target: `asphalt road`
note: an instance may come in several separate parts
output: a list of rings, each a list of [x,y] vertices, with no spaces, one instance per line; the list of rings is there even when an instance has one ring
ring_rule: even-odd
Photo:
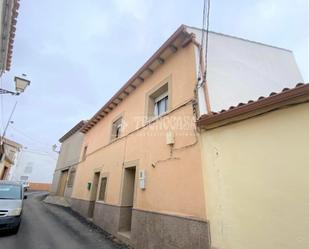
[[[24,207],[22,221],[18,234],[14,235],[6,233],[4,234],[0,234],[0,249],[107,249],[126,248],[111,241],[108,236],[103,234],[97,229],[67,209],[53,205],[47,204],[41,201],[43,196],[43,193],[29,193],[28,198],[24,203]]]

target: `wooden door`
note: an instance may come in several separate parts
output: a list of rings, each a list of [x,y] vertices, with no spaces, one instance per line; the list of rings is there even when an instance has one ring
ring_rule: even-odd
[[[68,175],[68,170],[64,170],[66,171],[62,171],[61,174],[59,184],[58,191],[58,195],[60,196],[64,196],[64,194],[66,186]]]
[[[94,214],[95,204],[97,196],[98,187],[100,176],[100,172],[96,172],[94,175],[92,186],[91,192],[90,203],[88,211],[88,215],[91,219],[92,218]]]
[[[123,211],[125,207],[125,212],[121,214],[123,218],[120,223],[119,227],[119,231],[124,232],[130,232],[131,230],[132,216],[132,211],[134,204],[135,188],[136,168],[137,167],[129,167],[124,169],[123,183],[122,188],[122,197],[121,204],[123,208]]]
[[[0,180],[8,180],[6,179],[8,172],[8,167],[4,166],[3,172],[1,177]]]

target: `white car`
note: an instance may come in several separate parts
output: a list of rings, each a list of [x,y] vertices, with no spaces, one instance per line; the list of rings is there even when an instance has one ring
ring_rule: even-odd
[[[29,182],[23,181],[21,181],[21,183],[23,187],[24,191],[27,191],[29,187]]]
[[[11,230],[15,233],[19,232],[18,231],[21,220],[23,205],[23,199],[27,199],[27,196],[24,196],[24,193],[22,184],[18,182],[6,181],[0,181],[0,231],[5,230]]]

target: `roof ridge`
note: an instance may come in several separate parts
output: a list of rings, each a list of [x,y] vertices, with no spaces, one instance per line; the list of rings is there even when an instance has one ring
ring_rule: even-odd
[[[293,52],[292,50],[285,48],[280,47],[278,46],[272,45],[262,42],[252,40],[236,36],[223,33],[214,31],[211,31],[210,29],[209,33],[211,33],[223,36],[240,40],[248,42],[253,43],[260,45],[269,47],[277,49],[282,50],[289,52]],[[185,26],[185,27],[202,31],[203,29],[192,26],[183,25]]]

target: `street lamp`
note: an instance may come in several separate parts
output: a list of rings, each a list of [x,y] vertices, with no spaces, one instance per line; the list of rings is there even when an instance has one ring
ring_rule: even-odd
[[[26,87],[30,85],[30,81],[24,78],[18,77],[16,75],[14,79],[15,83],[16,93],[20,94],[21,93],[25,91]]]
[[[15,84],[15,92],[10,91],[2,88],[0,88],[0,94],[7,94],[18,95],[23,92],[25,91],[26,87],[30,85],[30,81],[24,78],[27,75],[23,74],[21,75],[24,77],[19,77],[15,76],[14,78]],[[4,140],[6,132],[8,128],[9,124],[13,122],[11,120],[17,104],[17,102],[16,102],[11,113],[8,121],[5,128],[3,133],[0,137],[0,162],[2,161],[4,153],[5,153],[4,146]]]
[[[58,147],[55,143],[52,147],[52,150],[57,153],[60,154],[60,151],[57,151],[57,147]]]
[[[0,94],[7,94],[18,95],[23,92],[25,91],[26,87],[30,85],[30,81],[22,77],[18,77],[16,76],[14,77],[15,85],[16,92],[14,92],[1,88],[0,89]],[[25,75],[23,74],[23,76],[27,76]]]

